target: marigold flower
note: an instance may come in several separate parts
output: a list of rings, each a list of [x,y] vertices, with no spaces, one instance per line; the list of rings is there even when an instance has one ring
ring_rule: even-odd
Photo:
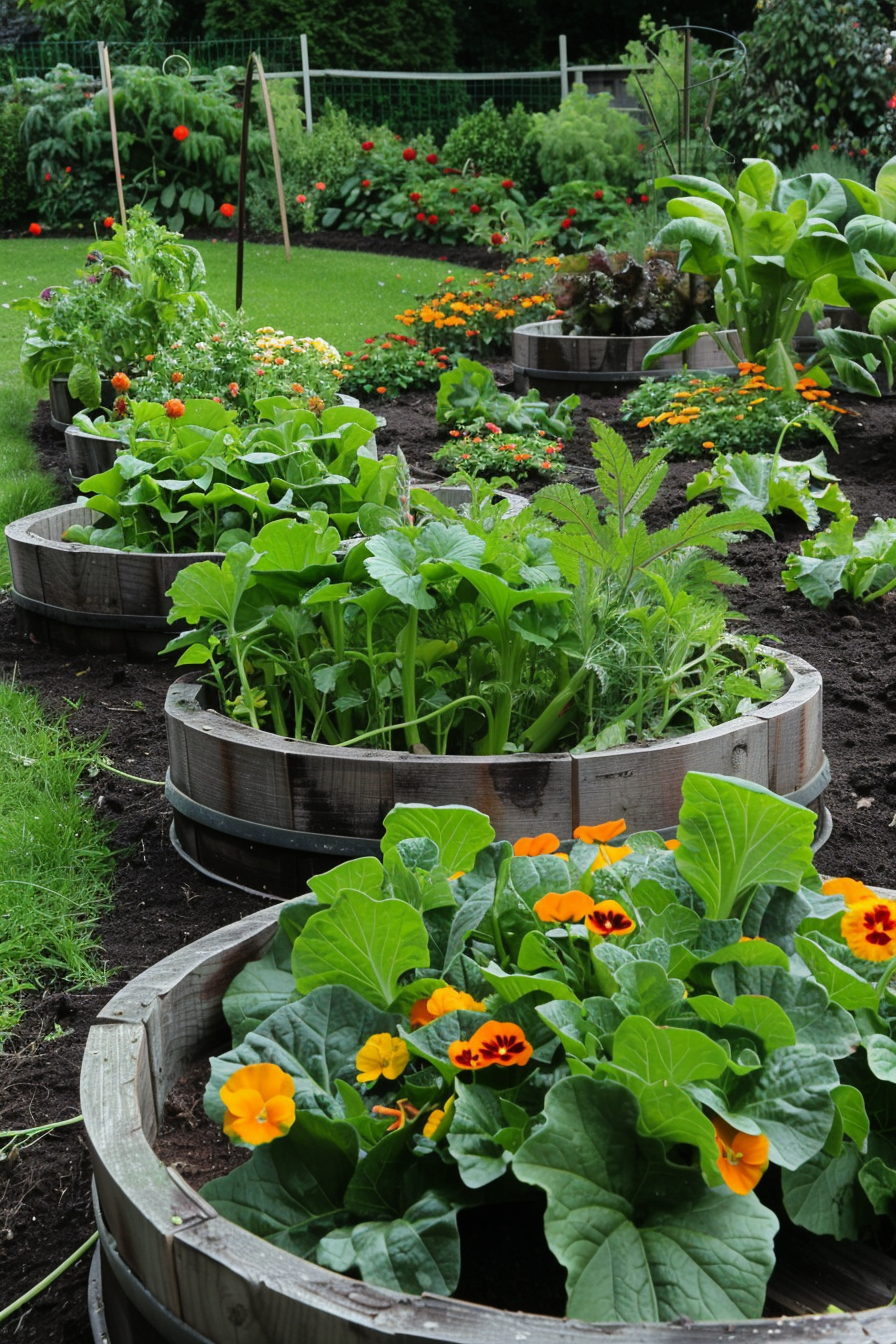
[[[42,232],[42,228],[39,223],[32,222],[34,223],[29,224],[28,233],[34,236],[39,236]]]
[[[614,846],[600,843],[598,856],[591,865],[591,871],[596,871],[621,860],[633,852],[628,845]]]
[[[588,844],[607,843],[626,830],[626,823],[624,819],[619,819],[594,826],[578,826],[573,832],[573,838]]]
[[[407,147],[402,152],[402,157],[407,163],[415,160],[417,156],[416,150],[411,147]]]
[[[184,142],[190,133],[187,127],[181,124],[175,127],[172,132],[173,138],[179,142]]]
[[[299,383],[291,383],[291,388],[296,394],[300,395],[304,393],[304,387]]]
[[[706,449],[713,449],[715,446],[714,441],[707,440],[703,442],[702,447]]]
[[[245,1143],[254,1146],[270,1142],[286,1132],[295,1120],[294,1081],[290,1075],[273,1063],[258,1063],[237,1069],[220,1089],[219,1094],[226,1110],[223,1126],[224,1133]]]
[[[597,904],[584,920],[589,930],[603,938],[611,936],[624,936],[633,931],[636,925],[634,920],[619,903],[613,900],[607,900]]]
[[[113,388],[117,391],[124,392],[128,390],[130,386],[130,380],[128,376],[120,371],[111,376],[111,381]]]
[[[522,837],[516,841],[513,847],[514,855],[532,857],[544,854],[551,854],[559,849],[560,841],[558,837],[552,833],[543,833],[535,837]]]
[[[167,417],[173,419],[179,418],[185,414],[185,406],[182,400],[175,398],[167,400],[164,404],[165,413]]]
[[[180,372],[176,371],[171,374],[171,381],[176,385],[183,381],[184,375]]]
[[[854,955],[864,960],[883,961],[892,959],[896,952],[896,902],[873,897],[853,903],[841,920],[841,934]]]
[[[842,896],[847,906],[852,906],[861,901],[877,899],[876,893],[862,882],[852,879],[843,877],[839,878],[829,879],[822,884],[822,894]]]
[[[154,354],[147,354],[144,358],[146,363],[150,363],[154,360],[155,356]]]
[[[302,204],[306,203],[307,197],[303,194],[298,194],[295,199],[297,203]]]
[[[106,217],[103,221],[103,226],[108,229],[113,228],[115,221],[111,215]]]
[[[236,398],[239,393],[239,385],[235,382],[231,382],[228,386],[228,391],[231,397]]]
[[[326,184],[321,181],[315,183],[315,189],[323,192],[326,188]]]
[[[747,1195],[755,1188],[768,1166],[769,1142],[765,1135],[748,1135],[736,1130],[719,1117],[713,1117],[716,1143],[719,1151],[718,1166],[726,1185],[737,1194]]]
[[[392,1080],[397,1079],[407,1066],[410,1058],[409,1052],[403,1040],[386,1032],[371,1035],[357,1053],[355,1062],[358,1069],[357,1082],[362,1083],[374,1083],[382,1076]]]
[[[533,911],[543,923],[564,923],[579,922],[594,910],[595,906],[593,899],[576,888],[564,893],[549,892],[534,904]]]
[[[224,202],[219,208],[219,213],[226,219],[231,219],[235,212],[235,207],[230,203]]]
[[[410,1104],[406,1099],[399,1099],[394,1107],[388,1107],[376,1105],[371,1108],[374,1115],[381,1116],[396,1116],[395,1122],[388,1126],[387,1133],[403,1129],[406,1123],[415,1119],[419,1113],[419,1109]]]
[[[379,386],[376,388],[376,392],[381,395],[385,395],[388,389],[384,386]]]

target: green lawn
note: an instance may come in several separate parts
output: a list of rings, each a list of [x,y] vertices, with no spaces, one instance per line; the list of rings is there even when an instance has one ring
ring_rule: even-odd
[[[251,326],[273,326],[295,336],[321,336],[342,350],[355,349],[365,336],[392,329],[395,314],[412,305],[417,296],[430,294],[450,269],[442,262],[297,247],[287,263],[281,246],[251,244],[245,249],[243,298],[246,317]],[[66,282],[83,263],[91,240],[39,238],[0,241],[0,407],[0,528],[15,518],[55,503],[52,483],[36,469],[35,454],[26,432],[38,394],[23,383],[18,368],[18,356],[27,314],[11,311],[7,305],[16,298],[37,294],[45,287]],[[235,303],[236,244],[223,241],[198,244],[208,267],[208,292],[216,303],[232,311]],[[0,551],[0,586],[10,581],[5,546]],[[461,268],[450,272],[460,281],[475,274]]]

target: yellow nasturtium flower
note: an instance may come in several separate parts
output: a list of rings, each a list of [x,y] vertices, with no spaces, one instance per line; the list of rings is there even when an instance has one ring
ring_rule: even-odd
[[[357,1079],[358,1083],[375,1083],[382,1075],[390,1080],[397,1079],[407,1066],[410,1058],[408,1048],[401,1038],[393,1037],[388,1033],[378,1033],[369,1037],[356,1055]]]
[[[270,1142],[288,1131],[295,1119],[294,1082],[290,1075],[273,1063],[260,1063],[246,1066],[235,1071],[220,1089],[219,1095],[226,1109],[223,1127],[225,1134],[253,1146]]]

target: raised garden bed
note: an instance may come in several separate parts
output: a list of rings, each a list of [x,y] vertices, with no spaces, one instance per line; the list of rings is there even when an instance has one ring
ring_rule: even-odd
[[[782,654],[791,681],[779,700],[719,727],[645,746],[614,748],[597,753],[458,757],[336,747],[287,739],[234,722],[218,712],[208,689],[185,677],[171,687],[165,704],[171,766],[165,791],[174,810],[172,837],[183,856],[207,874],[267,896],[290,898],[301,893],[308,877],[354,855],[378,853],[383,818],[396,803],[460,801],[488,814],[500,840],[548,831],[569,838],[577,826],[623,816],[630,832],[651,829],[672,836],[681,802],[680,784],[688,770],[710,771],[757,782],[818,811],[817,847],[831,834],[823,793],[831,774],[822,747],[822,687],[820,674],[802,659]]]

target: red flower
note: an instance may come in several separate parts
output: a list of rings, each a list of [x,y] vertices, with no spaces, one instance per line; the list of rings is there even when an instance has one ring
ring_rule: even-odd
[[[577,213],[576,207],[570,207],[567,211],[567,216],[570,218],[574,217]]]
[[[235,212],[235,207],[230,203],[223,203],[220,209],[220,214],[226,219],[231,219]]]
[[[453,187],[449,189],[450,194],[457,194],[459,189],[457,187]]]
[[[306,196],[303,194],[298,194],[295,199],[297,203],[302,204],[306,203]]]
[[[425,162],[431,165],[435,165],[438,161],[438,157],[435,153],[431,153],[426,156]]]
[[[35,236],[39,236],[41,234],[42,230],[41,226],[37,223],[31,223],[29,226],[28,231],[31,235]]]
[[[501,183],[502,188],[508,190],[512,188],[514,184],[512,179],[506,178]]]
[[[892,109],[896,107],[896,93],[887,101],[887,106]]]
[[[44,176],[44,181],[47,182],[51,180],[51,174],[50,172],[46,172]]]
[[[71,166],[66,166],[64,172],[69,173],[72,171]],[[868,151],[862,151],[864,153]]]
[[[593,194],[595,200],[602,200],[604,195],[603,189],[598,189]]]
[[[164,402],[164,409],[167,417],[172,419],[182,417],[185,413],[185,405],[180,399],[174,398]]]
[[[371,183],[369,179],[364,179],[361,184],[363,188],[370,188]]]
[[[572,222],[569,218],[565,218],[560,225],[561,230],[568,230],[572,226]]]
[[[426,216],[424,212],[419,212],[416,216],[416,220],[419,222],[426,222]]]
[[[115,399],[113,407],[116,414],[120,417],[126,416],[128,412],[128,405],[127,398],[122,396]]]
[[[501,233],[496,232],[491,235],[491,243],[496,246],[503,244],[504,239]]]
[[[470,206],[470,213],[474,215],[481,213],[481,207],[475,203]]]
[[[369,140],[368,140],[361,143],[361,147],[363,151],[368,152],[374,149],[374,142]]]
[[[183,142],[188,137],[190,132],[186,126],[180,124],[175,127],[172,132],[173,138],[179,142]]]
[[[627,205],[631,205],[633,203],[633,199],[631,196],[627,196],[625,199]]]
[[[407,147],[402,152],[402,157],[407,163],[415,160],[417,156],[415,148]]]
[[[319,181],[315,183],[315,188],[320,191],[324,191],[326,189],[326,185],[323,181]]]
[[[867,148],[863,148],[859,150],[859,156],[867,156],[868,152]]]
[[[820,148],[818,144],[812,144],[810,148],[811,148],[812,151],[816,151]]]
[[[365,344],[371,344],[375,343],[375,338],[365,338],[364,341]]]
[[[114,218],[110,215],[103,220],[103,224],[105,228],[109,229],[113,228],[115,222]]]
[[[435,214],[430,214],[427,221],[430,225],[434,225],[438,223],[438,216]]]
[[[640,202],[643,204],[647,204],[649,201],[649,196],[645,194],[640,195]]]
[[[413,192],[409,194],[409,198],[411,202],[416,203],[421,200],[421,193],[417,192]]]

